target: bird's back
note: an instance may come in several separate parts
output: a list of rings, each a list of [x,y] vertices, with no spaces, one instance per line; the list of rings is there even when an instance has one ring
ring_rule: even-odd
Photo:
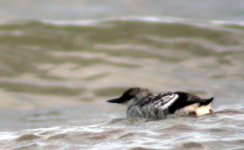
[[[133,103],[128,106],[127,113],[127,117],[134,117],[153,118],[164,118],[169,114],[168,109],[175,101],[178,97],[178,94],[177,94],[173,92],[169,92],[165,93],[161,93],[147,96],[141,99],[136,101],[136,103]]]

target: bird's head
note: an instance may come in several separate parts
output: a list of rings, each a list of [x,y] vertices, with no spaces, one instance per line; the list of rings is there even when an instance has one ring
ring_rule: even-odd
[[[135,87],[134,88],[130,88],[123,93],[122,96],[119,97],[114,99],[107,100],[107,102],[113,103],[126,104],[127,104],[133,100],[134,101],[140,100],[141,99],[151,94],[151,93],[148,89]]]

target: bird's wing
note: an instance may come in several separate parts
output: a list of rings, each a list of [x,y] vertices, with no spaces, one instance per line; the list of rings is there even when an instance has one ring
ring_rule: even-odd
[[[162,93],[164,94],[160,94],[155,97],[154,98],[153,102],[150,104],[155,108],[163,110],[168,108],[168,107],[174,103],[179,96],[178,94],[174,93]]]

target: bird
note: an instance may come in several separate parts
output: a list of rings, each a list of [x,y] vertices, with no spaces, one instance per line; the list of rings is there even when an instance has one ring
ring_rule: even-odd
[[[213,112],[211,103],[212,104],[214,97],[209,98],[207,99],[203,99],[196,95],[189,93],[180,91],[166,92],[155,93],[146,88],[134,87],[126,90],[119,98],[111,99],[106,101],[110,103],[114,103],[123,104],[127,106],[126,117],[129,118],[138,118],[159,119],[163,119],[167,118],[172,115],[179,116],[196,116],[194,117],[210,114]]]

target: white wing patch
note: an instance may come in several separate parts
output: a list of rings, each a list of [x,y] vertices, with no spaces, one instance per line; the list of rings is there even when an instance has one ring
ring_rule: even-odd
[[[153,103],[153,104],[156,108],[165,109],[167,108],[174,103],[177,98],[179,97],[178,94],[169,94],[171,95],[167,95],[163,96],[158,100]]]

